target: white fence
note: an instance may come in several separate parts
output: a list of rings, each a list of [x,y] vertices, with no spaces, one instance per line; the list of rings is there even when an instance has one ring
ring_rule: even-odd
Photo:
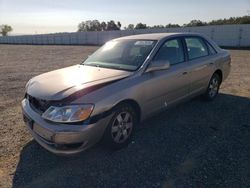
[[[192,32],[201,33],[206,35],[216,42],[219,46],[238,47],[250,47],[250,24],[245,25],[227,25],[213,26],[191,27],[172,28],[156,29],[128,30],[114,31],[87,32],[63,33],[37,35],[33,35],[13,36],[0,37],[0,44],[22,44],[45,45],[98,45],[102,44],[111,39],[129,35],[148,33],[176,32]]]

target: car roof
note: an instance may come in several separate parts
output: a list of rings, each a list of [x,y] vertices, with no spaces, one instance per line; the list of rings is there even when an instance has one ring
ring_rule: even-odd
[[[183,33],[156,33],[146,34],[132,35],[119,38],[115,39],[117,40],[122,39],[130,39],[147,40],[159,40],[164,39],[168,37],[177,36],[201,36],[200,34],[194,33],[185,33],[181,32]]]

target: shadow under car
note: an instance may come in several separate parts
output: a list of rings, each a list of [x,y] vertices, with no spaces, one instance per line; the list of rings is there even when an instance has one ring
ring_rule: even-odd
[[[219,186],[226,187],[246,187],[250,185],[250,181],[249,177],[250,171],[250,162],[249,158],[250,152],[250,99],[242,97],[225,94],[219,94],[215,101],[208,103],[195,99],[184,104],[179,105],[165,112],[163,112],[149,119],[141,125],[135,135],[131,144],[126,148],[113,152],[106,149],[99,144],[92,148],[75,156],[65,157],[60,157],[50,153],[43,149],[34,141],[29,142],[22,150],[13,181],[13,187],[130,187],[215,187]]]

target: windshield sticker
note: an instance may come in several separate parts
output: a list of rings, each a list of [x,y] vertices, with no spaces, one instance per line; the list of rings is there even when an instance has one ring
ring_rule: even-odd
[[[138,41],[134,43],[136,44],[134,45],[139,45],[148,46],[153,44],[153,41]]]

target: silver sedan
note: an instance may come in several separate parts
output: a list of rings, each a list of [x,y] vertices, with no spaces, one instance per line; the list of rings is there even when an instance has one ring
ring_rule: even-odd
[[[227,77],[230,71],[231,58],[228,52],[220,48],[211,40],[201,35],[188,33],[162,33],[160,34],[148,34],[123,37],[108,42],[80,64],[50,72],[34,77],[27,83],[25,97],[22,102],[23,116],[28,128],[36,141],[49,151],[58,154],[71,154],[83,151],[101,140],[114,149],[118,149],[128,145],[133,135],[136,125],[154,114],[167,109],[176,104],[200,95],[207,101],[214,100],[218,93],[220,85]]]

